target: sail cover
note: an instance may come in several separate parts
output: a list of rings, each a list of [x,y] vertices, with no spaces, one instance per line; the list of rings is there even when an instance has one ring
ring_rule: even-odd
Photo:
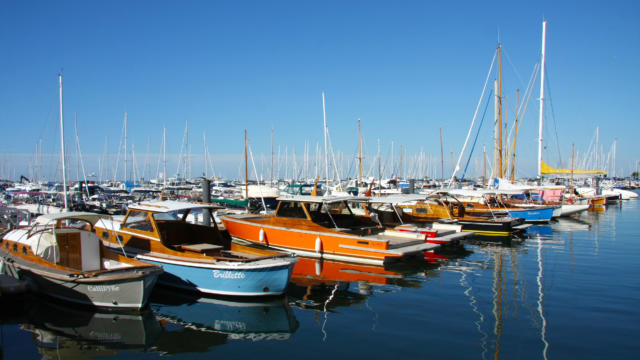
[[[574,175],[604,175],[607,173],[603,170],[599,170],[577,169],[559,169],[553,168],[548,165],[543,161],[541,161],[541,173],[544,175],[569,175],[573,172]]]

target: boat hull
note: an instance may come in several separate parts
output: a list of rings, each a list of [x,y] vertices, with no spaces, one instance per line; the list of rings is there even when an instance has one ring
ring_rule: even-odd
[[[402,244],[397,246],[389,245],[389,240],[384,238],[369,236],[361,236],[341,233],[324,232],[272,225],[245,220],[239,217],[227,217],[221,218],[228,232],[235,240],[246,241],[276,249],[294,253],[301,256],[380,265],[390,261],[397,260],[413,255],[420,255],[424,252],[439,247],[439,245],[426,243],[423,236],[416,237],[412,240],[405,239],[399,240]]]
[[[13,257],[3,257],[3,272],[9,275],[27,282],[32,290],[50,297],[70,302],[94,307],[126,309],[142,309],[146,304],[161,271],[157,269],[144,269],[138,270],[133,274],[129,274],[120,279],[113,272],[106,275],[96,275],[90,278],[81,278],[52,273],[37,266]]]
[[[205,264],[201,265],[191,262],[164,259],[147,255],[137,255],[137,259],[163,266],[164,272],[158,280],[159,284],[185,290],[217,295],[244,296],[258,296],[279,295],[285,293],[296,259],[267,259],[250,263],[219,263],[215,265]]]
[[[552,218],[554,214],[555,207],[535,207],[537,208],[523,209],[516,209],[518,210],[511,209],[507,210],[510,217],[516,217],[523,218],[525,222],[549,222]]]

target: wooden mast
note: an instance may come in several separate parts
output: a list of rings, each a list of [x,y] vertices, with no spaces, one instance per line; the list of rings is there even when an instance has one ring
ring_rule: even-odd
[[[499,145],[498,152],[498,177],[501,178],[503,177],[503,145],[502,122],[502,93],[501,70],[501,45],[499,42],[498,47],[498,103],[499,137],[498,141]]]
[[[511,149],[510,148],[511,154],[511,180],[512,184],[514,182],[515,162],[515,152],[517,136],[518,128],[518,123],[519,117],[518,119],[519,97],[519,89],[517,89],[516,104],[516,109],[514,125],[514,134],[513,143]]]
[[[574,144],[572,144],[572,150],[571,167],[571,173],[570,186],[572,193],[573,191],[573,186],[574,168]]]

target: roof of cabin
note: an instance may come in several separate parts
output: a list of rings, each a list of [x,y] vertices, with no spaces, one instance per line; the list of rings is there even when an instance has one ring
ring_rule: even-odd
[[[279,201],[292,201],[297,202],[320,203],[332,203],[345,201],[365,199],[367,198],[356,197],[354,196],[320,196],[298,195],[293,195],[291,196],[281,196],[276,199]]]
[[[58,220],[65,219],[78,219],[83,220],[89,222],[93,225],[102,218],[106,216],[100,214],[88,212],[61,212],[63,213],[41,215],[36,218],[36,223],[46,225],[44,224],[49,224]]]
[[[212,204],[203,204],[182,202],[176,201],[167,200],[165,201],[152,201],[142,202],[130,205],[129,204],[129,209],[136,210],[151,211],[149,212],[163,213],[175,211],[181,211],[189,209],[213,208],[220,208]]]

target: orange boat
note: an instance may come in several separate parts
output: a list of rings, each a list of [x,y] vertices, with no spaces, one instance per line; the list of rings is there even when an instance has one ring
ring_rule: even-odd
[[[252,214],[225,216],[221,219],[229,233],[235,240],[243,240],[277,249],[284,250],[305,256],[361,263],[380,264],[413,256],[422,256],[425,251],[431,251],[440,245],[427,243],[425,234],[395,232],[388,234],[384,227],[370,219],[357,217],[351,210],[347,202],[358,199],[351,196],[324,196],[296,196],[279,198],[279,203],[274,215],[256,215]]]

